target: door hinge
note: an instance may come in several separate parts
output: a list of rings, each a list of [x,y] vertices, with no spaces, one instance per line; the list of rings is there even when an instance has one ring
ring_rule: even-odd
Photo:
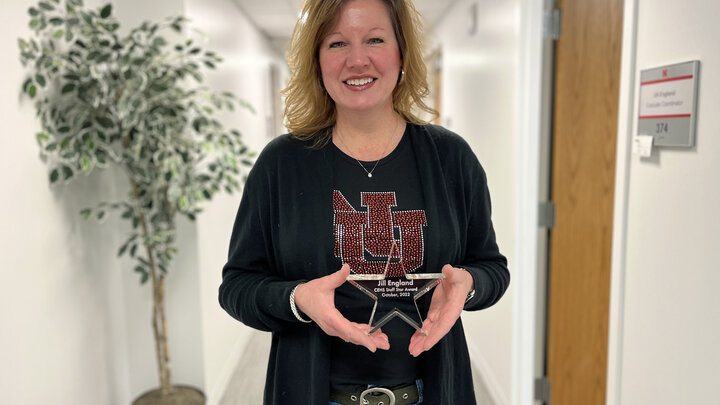
[[[560,37],[562,29],[562,10],[558,9],[554,9],[550,10],[545,10],[543,17],[543,37],[547,39],[557,40]]]
[[[553,229],[555,225],[556,209],[555,204],[551,201],[548,201],[539,203],[538,214],[538,226],[549,229]]]
[[[550,382],[546,376],[535,378],[535,394],[534,399],[542,402],[547,405],[550,405],[551,397],[551,389]]]

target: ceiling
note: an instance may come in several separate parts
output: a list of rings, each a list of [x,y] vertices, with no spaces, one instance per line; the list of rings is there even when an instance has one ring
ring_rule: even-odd
[[[280,43],[285,42],[290,38],[298,16],[303,0],[234,0],[256,26],[274,42]],[[456,0],[412,0],[416,7],[425,20],[425,27],[431,27],[441,19],[447,9],[453,4]]]

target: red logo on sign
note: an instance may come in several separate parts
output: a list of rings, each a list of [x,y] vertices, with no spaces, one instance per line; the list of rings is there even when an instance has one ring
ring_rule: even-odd
[[[367,211],[356,211],[339,190],[333,192],[335,256],[341,258],[342,262],[349,264],[354,273],[367,274],[382,274],[394,241],[398,247],[392,252],[392,259],[389,265],[387,277],[397,277],[411,272],[422,266],[424,245],[423,226],[427,225],[425,214],[423,210],[394,211],[390,208],[397,206],[395,192],[377,192],[361,193],[361,204]]]
[[[667,69],[663,69],[662,74],[663,77],[667,77],[668,75]]]

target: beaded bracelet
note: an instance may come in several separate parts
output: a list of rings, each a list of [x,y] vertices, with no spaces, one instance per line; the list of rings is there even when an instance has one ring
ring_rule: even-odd
[[[296,318],[297,319],[302,322],[306,323],[310,323],[313,321],[311,320],[307,320],[301,317],[295,303],[295,292],[297,288],[300,284],[299,284],[293,288],[290,295],[289,301],[291,310]]]

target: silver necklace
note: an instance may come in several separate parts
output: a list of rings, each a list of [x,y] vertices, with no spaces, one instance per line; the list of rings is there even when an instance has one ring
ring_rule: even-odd
[[[396,125],[391,135],[390,140],[383,151],[381,156],[374,164],[371,170],[369,172],[366,168],[358,159],[351,155],[351,156],[367,174],[368,178],[372,178],[374,174],[372,174],[377,167],[380,161],[385,155],[388,149],[394,138],[394,131],[395,133],[400,122],[396,121]],[[341,132],[336,124],[335,128],[338,132],[338,136],[337,138],[348,151],[350,153],[350,148],[345,144],[340,133]]]

